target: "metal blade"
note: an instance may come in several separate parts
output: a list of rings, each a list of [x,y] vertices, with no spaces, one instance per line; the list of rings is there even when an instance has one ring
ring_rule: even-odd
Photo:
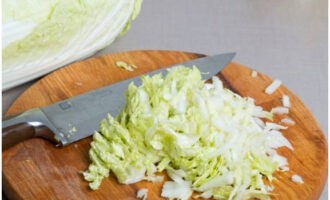
[[[54,126],[57,130],[56,135],[60,140],[63,146],[91,135],[98,130],[100,121],[106,117],[109,112],[113,117],[118,114],[124,105],[125,101],[125,92],[129,83],[133,82],[137,85],[140,85],[140,77],[137,77],[123,81],[72,98],[62,101],[41,109],[48,119]],[[157,70],[146,74],[150,75],[165,72],[168,68],[179,65],[184,65],[188,67],[196,66],[203,72],[209,72],[201,74],[203,79],[208,79],[218,72],[232,60],[236,53],[227,53],[213,56],[205,57],[178,64]]]

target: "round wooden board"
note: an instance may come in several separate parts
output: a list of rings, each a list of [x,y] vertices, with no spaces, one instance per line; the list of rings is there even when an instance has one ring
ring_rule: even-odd
[[[3,190],[10,199],[135,199],[137,189],[145,187],[149,189],[148,199],[160,199],[161,183],[154,184],[145,181],[130,185],[119,185],[112,175],[103,181],[99,190],[93,191],[88,188],[88,183],[84,181],[80,173],[89,166],[88,150],[91,137],[61,148],[57,148],[45,140],[35,138],[17,145],[2,153],[3,165]],[[289,115],[297,124],[283,131],[284,136],[289,139],[294,148],[293,152],[285,148],[278,149],[279,153],[288,157],[290,172],[276,172],[273,183],[275,187],[273,199],[284,200],[301,199],[318,199],[327,177],[327,142],[319,126],[312,115],[301,101],[283,85],[273,95],[265,95],[264,90],[272,81],[268,76],[260,74],[255,78],[251,78],[251,69],[236,63],[231,62],[218,75],[227,87],[243,96],[249,96],[255,99],[257,104],[268,110],[273,107],[282,105],[280,99],[284,93],[289,96],[292,104]],[[28,109],[47,105],[124,79],[142,74],[151,70],[203,56],[198,54],[174,51],[132,51],[102,56],[71,64],[52,73],[39,80],[22,94],[13,104],[8,111],[7,115],[22,112]],[[119,60],[138,66],[137,70],[131,72],[118,68],[114,63]],[[299,174],[304,180],[305,184],[298,184],[291,181],[292,174]]]

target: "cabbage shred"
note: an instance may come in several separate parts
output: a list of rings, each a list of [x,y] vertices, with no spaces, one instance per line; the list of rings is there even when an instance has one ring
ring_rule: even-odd
[[[142,85],[137,87],[134,83],[130,84],[126,93],[126,104],[119,115],[115,118],[110,115],[100,123],[100,132],[95,132],[89,153],[92,162],[84,174],[85,179],[90,182],[90,187],[95,190],[100,186],[102,179],[109,176],[110,171],[114,174],[120,183],[129,184],[144,180],[152,180],[155,176],[155,172],[167,171],[170,176],[176,184],[185,186],[184,191],[169,192],[172,194],[180,192],[180,196],[165,196],[171,198],[178,198],[185,199],[191,195],[190,189],[199,192],[203,195],[219,199],[246,199],[250,198],[269,199],[268,185],[263,182],[263,177],[271,181],[273,172],[287,166],[287,160],[276,153],[275,148],[291,145],[281,134],[268,134],[272,131],[278,131],[262,125],[255,120],[262,113],[266,118],[271,118],[272,114],[257,107],[252,98],[244,98],[222,87],[222,82],[214,76],[212,84],[204,82],[201,78],[201,74],[197,67],[190,68],[182,66],[178,66],[170,69],[165,77],[161,74],[150,76],[142,76]],[[271,140],[280,138],[283,143],[273,145]],[[162,194],[169,194],[164,187]]]

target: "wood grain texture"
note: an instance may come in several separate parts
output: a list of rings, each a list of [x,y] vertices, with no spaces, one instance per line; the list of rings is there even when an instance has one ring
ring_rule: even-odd
[[[88,188],[88,183],[84,181],[80,173],[89,166],[88,150],[91,137],[61,148],[57,148],[48,142],[41,139],[35,138],[17,145],[2,153],[3,165],[3,188],[7,196],[12,199],[135,199],[137,190],[145,187],[149,189],[148,199],[160,199],[161,183],[155,184],[143,181],[132,185],[119,185],[112,175],[103,181],[99,190],[93,191]],[[297,124],[282,132],[295,147],[293,152],[285,148],[278,149],[279,153],[286,156],[289,162],[290,172],[281,172],[275,173],[275,179],[273,183],[275,187],[273,199],[283,200],[300,199],[318,199],[327,177],[327,144],[323,134],[313,116],[299,99],[283,85],[273,95],[266,95],[263,89],[273,81],[267,76],[260,74],[255,78],[251,78],[251,69],[236,63],[230,63],[218,75],[224,82],[227,87],[243,96],[249,96],[255,99],[257,104],[262,106],[266,109],[281,105],[280,99],[284,93],[289,95],[292,104],[289,115]],[[75,63],[51,73],[37,82],[24,92],[13,104],[8,111],[7,115],[22,112],[28,109],[47,105],[124,79],[142,74],[151,70],[202,56],[197,54],[174,51],[131,51],[103,56]],[[116,67],[115,62],[121,60],[127,63],[136,65],[138,69],[132,72]],[[291,181],[292,174],[299,174],[304,180],[305,184],[298,184]],[[275,121],[280,120],[283,116],[278,116]]]

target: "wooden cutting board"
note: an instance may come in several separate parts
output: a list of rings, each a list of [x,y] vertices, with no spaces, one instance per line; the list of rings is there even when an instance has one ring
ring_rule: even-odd
[[[88,188],[88,183],[84,181],[80,172],[86,170],[89,164],[88,150],[91,137],[65,147],[57,148],[45,140],[35,138],[17,145],[2,153],[3,165],[3,190],[10,199],[125,199],[130,200],[135,198],[138,189],[145,187],[149,188],[148,199],[160,199],[161,183],[155,184],[143,181],[132,185],[119,185],[111,174],[110,178],[104,179],[99,190],[93,191]],[[260,73],[256,78],[251,78],[251,69],[233,62],[224,68],[218,75],[223,81],[227,87],[243,96],[249,96],[255,99],[257,104],[268,110],[273,107],[282,105],[280,99],[284,93],[289,95],[292,104],[289,115],[297,124],[283,131],[284,136],[290,140],[294,148],[293,152],[285,148],[278,149],[279,153],[287,157],[289,162],[290,172],[275,173],[274,183],[275,187],[273,199],[283,200],[304,199],[318,199],[327,177],[327,142],[318,124],[312,115],[302,102],[290,91],[284,85],[271,95],[265,95],[264,90],[272,81],[269,77]],[[127,78],[139,75],[154,69],[203,56],[199,54],[171,51],[133,51],[106,55],[75,63],[51,73],[38,81],[23,93],[13,104],[8,111],[7,115],[22,112],[28,109],[47,105]],[[131,72],[118,68],[114,63],[119,60],[138,66],[137,70]],[[305,184],[298,184],[291,181],[292,174],[299,174],[304,180]]]

